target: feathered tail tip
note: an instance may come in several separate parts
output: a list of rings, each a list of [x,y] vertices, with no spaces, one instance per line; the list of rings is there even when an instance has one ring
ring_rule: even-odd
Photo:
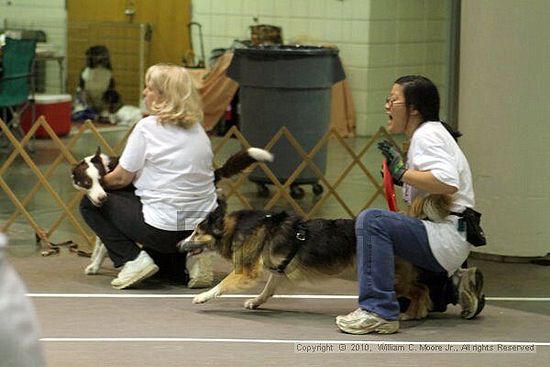
[[[249,155],[250,156],[257,161],[262,162],[272,162],[274,158],[273,154],[263,149],[254,147],[252,147],[247,149],[247,151]]]
[[[215,170],[215,183],[222,178],[228,178],[240,172],[256,162],[271,162],[273,159],[273,155],[267,151],[259,148],[249,148],[248,150],[239,152],[230,157],[223,166]]]

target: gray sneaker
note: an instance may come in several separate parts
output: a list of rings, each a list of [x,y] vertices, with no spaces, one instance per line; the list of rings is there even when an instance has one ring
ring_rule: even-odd
[[[112,287],[116,289],[124,289],[133,285],[155,274],[159,269],[158,267],[147,253],[142,250],[136,259],[126,262],[116,278],[111,283]]]
[[[472,319],[478,315],[483,310],[485,303],[485,296],[482,291],[483,285],[483,273],[475,267],[471,267],[466,269],[460,269],[454,274],[458,276],[458,302],[462,308],[461,317],[465,319]]]
[[[386,320],[371,312],[358,308],[358,309],[345,316],[338,316],[336,319],[336,324],[341,331],[351,334],[366,334],[374,332],[381,334],[391,334],[397,332],[399,329],[399,320]]]

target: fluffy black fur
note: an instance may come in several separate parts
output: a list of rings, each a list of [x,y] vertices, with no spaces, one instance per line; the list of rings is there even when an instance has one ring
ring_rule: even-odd
[[[354,219],[338,219],[334,220],[322,219],[303,220],[301,217],[284,212],[270,212],[258,210],[244,210],[234,211],[225,218],[225,204],[220,204],[217,209],[209,215],[207,219],[199,225],[197,232],[211,233],[216,239],[213,250],[217,251],[226,259],[239,261],[238,266],[251,267],[261,257],[263,265],[268,269],[276,271],[283,261],[297,249],[294,259],[289,259],[297,262],[302,266],[326,275],[333,275],[341,273],[343,269],[353,265],[355,261],[356,243],[354,231]],[[225,228],[226,224],[234,228],[230,238],[224,238],[222,234],[227,233]],[[300,232],[303,236],[303,240],[296,238]]]

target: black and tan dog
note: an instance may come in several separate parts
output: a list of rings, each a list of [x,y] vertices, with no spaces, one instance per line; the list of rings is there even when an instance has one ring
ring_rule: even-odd
[[[270,272],[266,286],[258,296],[245,302],[244,308],[255,309],[267,301],[282,283],[318,282],[327,277],[355,274],[356,260],[356,239],[353,219],[318,219],[304,220],[298,216],[282,212],[269,212],[258,210],[241,210],[226,214],[226,205],[221,199],[218,208],[199,224],[192,235],[180,243],[181,249],[187,251],[198,251],[202,248],[216,251],[223,257],[233,262],[234,270],[212,289],[196,296],[192,302],[197,304],[204,303],[225,293],[237,291],[251,287],[256,284],[266,270]],[[417,270],[412,264],[396,257],[395,275],[395,287],[398,297],[404,297],[410,300],[410,304],[406,312],[401,315],[401,319],[421,319],[426,317],[431,306],[428,288],[417,281]],[[439,220],[448,214],[450,203],[449,196],[432,195],[425,199],[420,199],[412,204],[410,215],[421,217],[427,215],[434,220]]]

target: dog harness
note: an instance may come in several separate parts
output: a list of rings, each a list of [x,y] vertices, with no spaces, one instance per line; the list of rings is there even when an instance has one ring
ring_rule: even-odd
[[[290,244],[292,246],[291,250],[288,254],[278,266],[268,267],[269,270],[276,273],[280,275],[284,274],[286,269],[289,264],[294,258],[303,242],[307,239],[307,229],[303,222],[300,221],[296,226],[296,233],[294,239]]]

